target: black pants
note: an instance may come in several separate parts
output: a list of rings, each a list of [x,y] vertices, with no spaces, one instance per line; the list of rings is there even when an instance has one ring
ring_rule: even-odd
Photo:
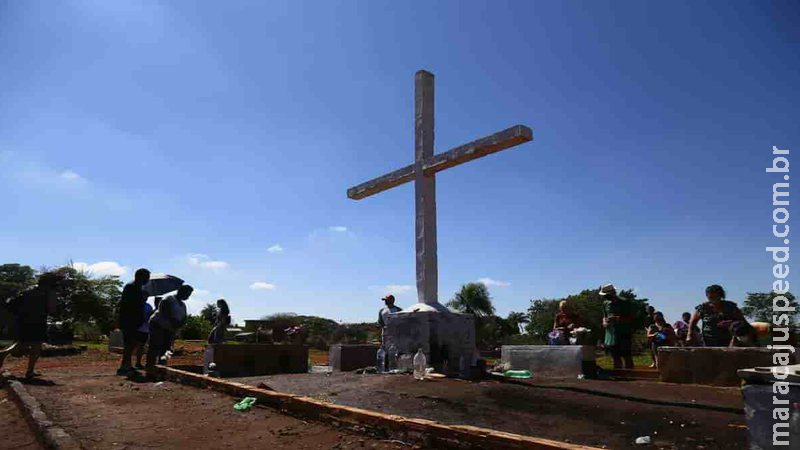
[[[167,350],[169,350],[174,338],[174,332],[161,327],[161,326],[156,323],[151,323],[150,327],[149,344],[146,362],[146,369],[151,370],[158,363],[158,359],[165,354]]]

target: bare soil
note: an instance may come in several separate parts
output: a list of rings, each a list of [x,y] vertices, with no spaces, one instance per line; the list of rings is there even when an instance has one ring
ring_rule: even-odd
[[[465,424],[562,441],[609,448],[648,448],[632,444],[638,436],[651,436],[655,444],[649,448],[684,449],[747,449],[747,432],[743,414],[650,404],[560,389],[574,387],[613,394],[661,400],[704,403],[731,408],[742,408],[741,394],[738,389],[669,384],[647,381],[627,381],[572,380],[558,381],[531,380],[532,387],[490,381],[471,382],[449,379],[419,382],[406,375],[357,375],[352,373],[286,375],[232,379],[254,385],[264,382],[276,390],[308,396],[329,402],[411,417],[419,417],[450,424]],[[37,368],[52,385],[42,383],[28,386],[51,418],[88,448],[202,447],[207,448],[251,447],[300,448],[395,448],[399,445],[282,415],[272,410],[257,408],[247,413],[236,412],[231,406],[237,399],[211,391],[171,384],[136,383],[113,375],[120,356],[91,348],[83,354],[66,357],[42,358]],[[179,357],[172,358],[171,365],[199,364],[202,358],[199,348],[187,346]],[[24,360],[12,359],[6,368],[21,374],[24,370]]]
[[[743,414],[656,405],[558,389],[556,382],[540,382],[541,387],[523,386],[492,381],[472,382],[450,379],[418,382],[408,375],[360,375],[353,373],[282,375],[234,379],[254,386],[262,382],[277,390],[307,396],[329,402],[411,417],[419,417],[449,424],[464,424],[592,446],[612,448],[643,447],[633,445],[638,436],[651,436],[657,448],[682,449],[747,449],[747,431]],[[741,395],[733,389],[667,384],[651,382],[574,381],[580,388],[666,400],[699,399],[718,406],[741,407]],[[564,386],[570,386],[573,382],[564,382]]]
[[[281,414],[269,408],[257,407],[247,412],[233,410],[233,404],[239,400],[216,392],[169,383],[136,382],[114,375],[119,357],[107,357],[96,350],[83,355],[42,359],[39,367],[43,375],[41,379],[26,384],[26,389],[37,398],[48,416],[87,449],[201,448],[205,449],[242,448],[342,449],[359,448],[399,449],[407,446],[344,431],[318,423],[309,422]],[[31,437],[15,431],[27,426],[23,420],[11,435],[20,446],[33,441]],[[21,360],[16,360],[8,367],[14,371],[24,370]],[[5,403],[0,406],[0,415],[4,410]]]
[[[35,435],[29,427],[18,408],[4,389],[0,389],[0,449],[7,450],[42,450],[43,448],[37,440]]]

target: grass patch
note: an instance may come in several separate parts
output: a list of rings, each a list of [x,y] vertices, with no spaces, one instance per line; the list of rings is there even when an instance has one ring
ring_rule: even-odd
[[[653,362],[650,354],[640,354],[636,355],[633,355],[634,368],[646,368],[650,366]],[[599,367],[605,369],[613,369],[613,360],[610,355],[604,355],[600,356],[597,356],[596,362]]]

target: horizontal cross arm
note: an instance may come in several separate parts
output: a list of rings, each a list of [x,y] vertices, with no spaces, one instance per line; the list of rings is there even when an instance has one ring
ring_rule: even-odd
[[[414,178],[414,165],[409,165],[405,167],[394,171],[382,176],[350,188],[347,191],[348,198],[358,200],[378,193],[400,185],[413,180]]]
[[[532,130],[528,127],[523,125],[516,125],[505,130],[452,149],[448,151],[435,155],[424,162],[423,167],[424,174],[429,176],[446,169],[490,154],[495,153],[532,140],[533,138]]]
[[[426,159],[423,163],[423,174],[432,175],[442,170],[521,144],[533,140],[533,135],[531,129],[522,125],[517,125],[505,130],[471,142]],[[414,165],[412,164],[348,189],[347,194],[348,198],[359,200],[414,180]]]

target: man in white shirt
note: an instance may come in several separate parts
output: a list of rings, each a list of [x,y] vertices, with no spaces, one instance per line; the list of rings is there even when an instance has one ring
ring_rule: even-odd
[[[394,305],[395,301],[394,296],[390,294],[382,298],[382,301],[384,301],[385,305],[380,311],[379,314],[378,323],[381,329],[382,340],[383,342],[383,334],[385,330],[387,320],[389,314],[396,313],[402,311],[402,309]]]
[[[187,320],[187,312],[185,302],[191,295],[193,291],[192,287],[188,285],[181,285],[175,295],[167,297],[161,301],[158,308],[149,321],[150,340],[145,367],[148,375],[153,377],[156,360],[165,354],[174,338],[177,330],[183,326]]]

